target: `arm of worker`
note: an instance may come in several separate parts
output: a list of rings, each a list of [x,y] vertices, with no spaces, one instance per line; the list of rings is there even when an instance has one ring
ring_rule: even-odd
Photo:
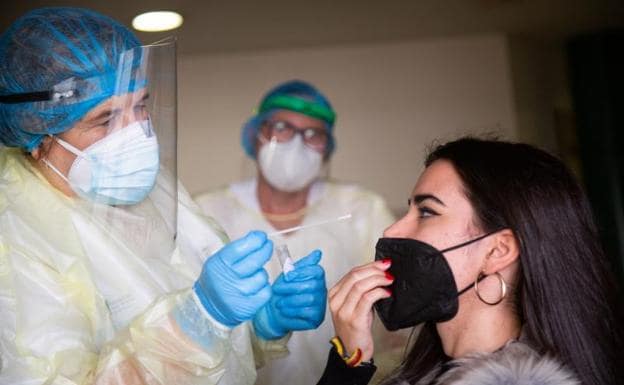
[[[3,332],[0,338],[1,383],[21,384],[29,381],[70,384],[121,384],[126,385],[171,383],[180,384],[217,384],[228,371],[237,374],[242,383],[253,383],[255,373],[250,334],[238,331],[245,329],[244,325],[268,300],[271,294],[267,275],[261,266],[270,258],[272,245],[261,232],[252,234],[229,244],[206,260],[203,270],[194,287],[159,298],[127,327],[114,334],[107,307],[86,278],[85,271],[65,272],[61,274],[39,260],[14,251],[8,255],[9,274],[2,276],[2,293],[7,294],[0,299],[0,311],[3,316]]]

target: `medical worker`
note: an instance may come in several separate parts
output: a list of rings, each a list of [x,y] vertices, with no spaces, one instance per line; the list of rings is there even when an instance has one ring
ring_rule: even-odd
[[[385,228],[393,222],[393,217],[382,198],[355,185],[332,182],[323,179],[322,175],[335,149],[334,126],[336,114],[327,98],[313,86],[303,81],[288,81],[269,91],[261,101],[254,116],[242,128],[242,145],[245,153],[257,163],[257,177],[235,183],[222,190],[197,196],[196,200],[206,214],[215,217],[230,236],[237,237],[252,229],[260,229],[269,232],[315,223],[350,214],[351,219],[275,237],[276,244],[286,244],[294,257],[313,247],[320,247],[324,253],[322,264],[326,272],[328,285],[332,285],[354,266],[371,261],[375,243]],[[287,357],[273,361],[259,371],[258,384],[313,384],[317,382],[325,365],[329,341],[335,334],[330,320],[326,320],[318,329],[293,335],[288,344],[290,353]],[[277,277],[281,271],[279,260],[274,257],[266,266],[270,276]],[[398,337],[385,335],[385,340],[378,346],[390,346],[389,341]],[[404,340],[396,342],[402,348]]]
[[[254,231],[231,243],[213,220],[203,216],[177,181],[175,169],[175,47],[172,40],[142,47],[130,31],[112,19],[81,8],[45,8],[26,13],[0,36],[0,140],[5,147],[0,152],[0,384],[253,384],[258,363],[283,353],[291,331],[315,328],[325,318],[326,288],[318,250],[300,260],[288,277],[269,278],[264,266],[271,256],[273,244],[262,231]]]

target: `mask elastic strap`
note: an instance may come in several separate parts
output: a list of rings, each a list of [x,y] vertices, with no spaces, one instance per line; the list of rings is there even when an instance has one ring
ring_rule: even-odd
[[[55,136],[51,135],[50,136],[51,138],[57,142],[57,143],[70,152],[79,157],[83,157],[84,159],[85,155],[84,152],[67,142]]]
[[[69,182],[68,178],[55,167],[48,159],[44,158],[41,158],[42,162],[60,177],[66,182],[69,183]]]
[[[448,248],[440,251],[440,252],[444,254],[445,253],[468,245],[478,241],[487,237],[503,229],[501,228],[498,229],[490,232],[473,239],[460,244]]]
[[[463,294],[473,287],[474,287],[474,283],[472,283],[468,285],[463,289],[457,293],[457,297],[461,296]],[[479,283],[480,282],[487,277],[487,275],[483,275],[475,282]]]
[[[478,241],[499,231],[504,228],[500,228],[490,232],[468,241],[452,247],[442,250],[441,253],[443,253],[457,249]],[[471,283],[465,287],[465,288],[458,292],[457,297],[461,296],[463,294],[473,287],[475,283]],[[477,283],[480,282],[488,276],[484,275],[477,280]]]
[[[69,143],[53,135],[49,135],[50,138],[55,141],[64,148],[75,155],[79,157],[85,157],[84,152],[78,149]],[[42,157],[42,162],[60,177],[66,182],[70,183],[67,177],[47,159]]]

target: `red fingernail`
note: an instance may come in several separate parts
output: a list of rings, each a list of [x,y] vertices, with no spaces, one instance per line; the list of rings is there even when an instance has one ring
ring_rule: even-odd
[[[382,263],[387,264],[391,264],[392,260],[389,258],[384,258],[382,261]]]
[[[392,274],[386,271],[385,273],[384,271],[386,279],[393,281],[395,278]]]
[[[392,296],[392,290],[388,288],[385,288],[385,289],[390,296]]]

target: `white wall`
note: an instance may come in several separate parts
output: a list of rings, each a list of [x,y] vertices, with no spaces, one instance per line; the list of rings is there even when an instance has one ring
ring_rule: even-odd
[[[180,177],[192,194],[211,189],[253,174],[255,170],[252,162],[246,159],[239,144],[241,125],[251,114],[263,93],[278,82],[298,78],[312,82],[328,95],[338,114],[336,130],[337,151],[331,162],[331,176],[341,180],[356,182],[385,196],[391,208],[398,212],[404,209],[407,198],[421,170],[425,147],[434,139],[451,139],[462,133],[497,132],[505,138],[516,139],[516,116],[507,42],[503,35],[492,35],[400,43],[232,54],[184,56],[179,58],[179,163]]]

